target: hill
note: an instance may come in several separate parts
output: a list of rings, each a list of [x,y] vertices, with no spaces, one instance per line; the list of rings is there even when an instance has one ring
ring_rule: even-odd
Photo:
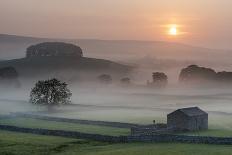
[[[32,44],[35,44],[43,42],[58,41],[64,42],[71,43],[78,45],[85,51],[85,56],[90,57],[102,58],[107,59],[119,61],[136,60],[146,57],[146,56],[159,58],[162,59],[189,60],[205,60],[210,57],[212,61],[215,60],[228,59],[228,55],[231,51],[221,50],[217,50],[205,48],[198,47],[177,43],[166,42],[156,41],[144,41],[122,40],[105,40],[83,39],[60,39],[38,38],[0,34],[0,58],[5,59],[19,58],[23,56],[26,48]]]
[[[0,62],[0,68],[6,67],[10,66],[15,68],[19,73],[20,77],[32,77],[36,78],[42,76],[48,77],[53,75],[55,74],[58,76],[63,75],[63,77],[79,76],[83,77],[84,75],[88,76],[90,74],[91,76],[95,75],[96,76],[103,73],[106,73],[118,75],[122,75],[128,73],[130,69],[128,66],[122,65],[111,61],[100,59],[89,58],[83,57],[78,59],[70,57],[45,57],[37,58],[39,57],[36,57],[32,58],[25,58],[9,60]]]
[[[82,79],[95,78],[101,74],[106,73],[116,76],[125,75],[130,71],[131,67],[107,60],[83,57],[82,49],[80,47],[70,44],[59,42],[45,42],[47,43],[42,43],[28,47],[24,58],[14,59],[10,60],[0,61],[0,68],[8,67],[12,67],[16,69],[21,77],[32,77],[36,78],[43,77],[48,77],[61,76],[69,79],[71,78]]]

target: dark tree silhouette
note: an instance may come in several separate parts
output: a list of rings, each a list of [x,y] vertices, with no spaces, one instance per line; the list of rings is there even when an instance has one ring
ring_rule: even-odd
[[[8,79],[6,80],[13,79],[17,79],[18,77],[18,72],[14,69],[16,68],[10,67],[6,67],[4,68],[0,68],[0,79]]]
[[[152,75],[152,79],[153,79],[152,83],[149,83],[148,81],[148,85],[153,87],[162,88],[166,86],[168,82],[168,78],[166,74],[161,72],[154,72]]]
[[[121,84],[126,85],[130,84],[130,78],[126,77],[124,78],[123,78],[120,80]]]
[[[19,88],[21,86],[19,81],[18,78],[19,77],[18,73],[14,67],[3,67],[5,68],[0,68],[0,85],[3,87],[12,87]]]
[[[101,74],[103,75],[98,76],[98,80],[102,83],[107,84],[111,84],[112,82],[112,77],[110,75],[106,74]]]
[[[179,77],[179,82],[183,82],[186,83],[190,82],[193,83],[191,82],[198,83],[203,83],[213,81],[216,79],[217,74],[214,70],[210,68],[200,67],[196,65],[191,65],[186,68],[182,69],[180,74]]]
[[[54,78],[54,79],[42,81],[38,81],[35,86],[31,91],[30,98],[30,102],[34,104],[43,105],[53,106],[54,105],[69,104],[70,102],[70,98],[72,94],[68,88],[67,89],[67,85],[65,82],[61,82],[58,80]]]

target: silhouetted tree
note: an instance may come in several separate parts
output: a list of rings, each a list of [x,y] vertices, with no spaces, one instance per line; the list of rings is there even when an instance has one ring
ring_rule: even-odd
[[[124,78],[123,78],[120,80],[121,84],[126,85],[130,84],[130,78],[126,77]]]
[[[10,67],[4,67],[6,68],[1,68],[0,71],[0,79],[17,79],[18,78],[18,74],[16,70],[14,69],[16,68]]]
[[[55,105],[68,104],[70,103],[70,98],[72,94],[68,88],[67,89],[67,85],[65,82],[61,82],[58,80],[54,78],[54,79],[42,81],[38,81],[35,86],[31,91],[30,96],[30,102],[34,104],[41,105],[48,105],[48,108]]]
[[[166,86],[168,82],[168,78],[166,74],[161,72],[156,72],[152,74],[153,81],[151,82],[153,83],[149,83],[148,81],[148,85],[151,86],[159,88],[162,88]]]
[[[5,68],[0,68],[0,82],[1,86],[7,87],[10,86],[10,87],[12,86],[18,88],[20,87],[20,83],[18,79],[18,75],[19,77],[18,73],[14,67],[3,67]]]
[[[190,82],[199,83],[211,82],[215,80],[217,75],[217,74],[214,70],[210,68],[200,67],[196,65],[191,65],[186,68],[182,69],[180,74],[179,77],[179,82],[183,82],[186,83]]]
[[[98,76],[98,80],[102,83],[107,84],[111,84],[112,83],[112,79],[111,75],[105,74],[101,74],[103,75]]]

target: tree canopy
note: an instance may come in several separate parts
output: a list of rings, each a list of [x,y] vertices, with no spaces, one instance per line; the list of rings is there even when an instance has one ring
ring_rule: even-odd
[[[111,75],[105,74],[101,74],[103,75],[98,76],[99,81],[102,83],[107,84],[111,84],[112,83],[112,79]]]
[[[52,105],[69,104],[70,102],[70,98],[72,94],[70,90],[67,88],[67,84],[64,82],[62,82],[54,78],[49,80],[39,81],[36,83],[34,88],[32,88],[30,95],[30,102],[34,104],[43,105]]]

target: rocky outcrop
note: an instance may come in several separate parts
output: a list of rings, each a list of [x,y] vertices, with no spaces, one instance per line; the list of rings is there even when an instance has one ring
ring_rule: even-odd
[[[83,57],[82,51],[80,47],[70,44],[58,42],[47,42],[39,44],[28,47],[26,57],[24,58],[8,60],[0,61],[0,68],[4,68],[10,66],[17,69],[18,72],[22,78],[33,78],[34,80],[38,80],[42,78],[59,77],[60,79],[65,78],[66,80],[70,79],[74,77],[78,77],[77,82],[87,81],[91,81],[95,80],[99,73],[106,73],[116,78],[128,75],[128,74],[133,68],[129,66],[117,63],[109,60]]]
[[[50,56],[55,57],[60,56],[62,57],[66,56],[77,57],[81,57],[83,56],[82,49],[79,47],[75,45],[61,42],[44,42],[46,43],[42,43],[35,45],[33,45],[27,48],[26,55],[27,58],[34,57],[46,57]]]

